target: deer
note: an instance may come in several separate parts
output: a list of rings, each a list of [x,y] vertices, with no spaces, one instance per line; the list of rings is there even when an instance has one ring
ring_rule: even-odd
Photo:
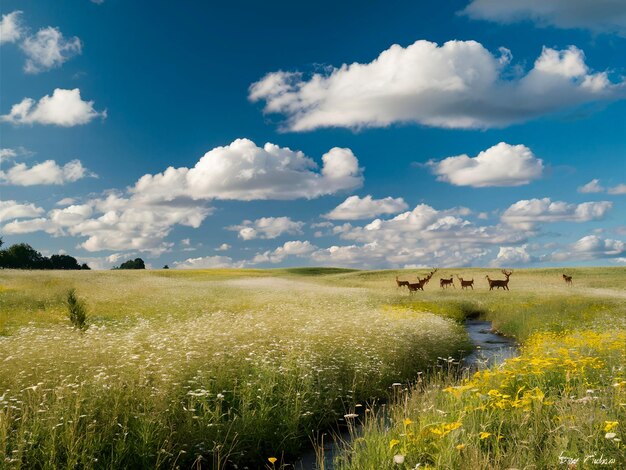
[[[419,290],[424,290],[424,287],[429,281],[437,270],[436,268],[433,268],[433,272],[432,270],[424,279],[419,279],[421,278],[417,277],[418,282],[416,283],[409,283],[407,286],[410,294]]]
[[[398,276],[396,276],[396,281],[398,289],[399,288],[405,286],[409,287],[409,281],[402,281],[398,279]]]
[[[451,285],[455,288],[456,288],[453,281],[453,276],[451,275],[450,279],[440,278],[440,286],[443,290],[444,286],[447,289],[448,286]]]
[[[562,276],[567,286],[572,286],[572,281],[573,277],[571,276],[567,276],[566,274],[562,274]]]
[[[456,276],[460,282],[462,290],[463,289],[470,287],[473,289],[474,282],[473,278],[470,280],[465,280],[457,275],[458,276]]]
[[[485,276],[488,281],[490,289],[488,290],[493,290],[494,287],[499,288],[497,289],[502,288],[505,290],[509,290],[508,286],[509,280],[509,278],[513,271],[510,271],[502,270],[502,273],[505,275],[506,279],[504,280],[494,280],[490,279],[488,275]]]

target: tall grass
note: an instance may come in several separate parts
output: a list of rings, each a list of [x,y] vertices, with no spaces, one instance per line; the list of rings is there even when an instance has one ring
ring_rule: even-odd
[[[83,330],[87,328],[87,311],[85,302],[77,297],[76,290],[72,288],[68,290],[66,298],[66,304],[68,313],[68,317],[73,326],[79,330]]]
[[[324,429],[360,403],[387,395],[391,383],[410,381],[417,370],[427,368],[439,356],[456,355],[467,346],[462,329],[453,322],[427,313],[393,313],[374,307],[367,291],[326,287],[277,279],[206,280],[142,275],[94,274],[102,282],[96,287],[76,275],[50,273],[46,290],[28,286],[31,297],[47,299],[47,311],[58,311],[59,318],[12,328],[9,336],[0,339],[0,462],[10,468],[168,468],[201,462],[212,469],[234,464],[259,467],[271,456],[283,461],[294,460],[317,430]],[[83,297],[90,299],[91,327],[79,336],[63,319],[63,294],[70,283],[79,287]],[[18,319],[38,312],[27,309],[18,312]],[[16,280],[24,294],[29,279]]]

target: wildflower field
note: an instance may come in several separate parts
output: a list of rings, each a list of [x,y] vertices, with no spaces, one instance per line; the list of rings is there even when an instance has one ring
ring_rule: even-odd
[[[413,296],[395,286],[395,274],[405,279],[420,272],[326,270],[322,269],[170,271],[48,272],[0,271],[0,468],[286,468],[327,429],[347,415],[363,421],[335,459],[334,468],[568,468],[624,468],[624,436],[626,428],[626,269],[574,269],[575,288],[565,287],[556,270],[522,270],[514,272],[509,291],[487,291],[483,270],[462,270],[477,279],[475,291],[441,290],[434,282]],[[521,356],[476,374],[465,372],[451,358],[461,358],[471,349],[461,321],[476,316],[492,321],[495,328],[521,342]],[[71,289],[87,310],[86,328],[75,328],[68,318],[67,294]]]

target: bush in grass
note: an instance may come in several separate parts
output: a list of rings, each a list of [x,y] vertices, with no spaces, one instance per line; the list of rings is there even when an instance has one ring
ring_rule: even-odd
[[[66,304],[68,311],[68,315],[71,322],[75,327],[81,330],[87,329],[87,310],[84,301],[83,301],[77,297],[75,289],[71,288],[67,293],[66,300]]]

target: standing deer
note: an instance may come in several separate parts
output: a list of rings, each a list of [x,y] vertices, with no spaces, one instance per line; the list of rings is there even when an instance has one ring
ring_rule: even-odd
[[[567,286],[572,286],[572,281],[573,277],[572,276],[568,276],[564,274],[562,274],[562,276]]]
[[[445,287],[446,288],[451,285],[455,288],[456,288],[453,281],[453,276],[451,275],[450,279],[440,278],[440,287],[443,288]]]
[[[470,280],[465,280],[457,275],[458,280],[459,279],[461,286],[462,289],[464,289],[468,287],[471,287],[473,291],[473,286],[474,282],[473,278]]]
[[[510,271],[502,270],[502,273],[505,275],[506,279],[504,280],[494,280],[490,279],[488,275],[485,276],[488,281],[490,289],[488,290],[493,290],[494,287],[499,288],[497,289],[502,288],[508,291],[509,290],[508,286],[510,275],[511,275],[513,271]]]
[[[405,286],[409,287],[409,281],[402,281],[398,279],[398,276],[396,276],[396,281],[398,289],[399,288]]]
[[[424,279],[417,278],[418,282],[416,283],[409,283],[407,286],[409,290],[410,293],[417,292],[415,291],[422,290],[423,292],[425,286],[429,281],[437,270],[437,269],[434,268]]]

